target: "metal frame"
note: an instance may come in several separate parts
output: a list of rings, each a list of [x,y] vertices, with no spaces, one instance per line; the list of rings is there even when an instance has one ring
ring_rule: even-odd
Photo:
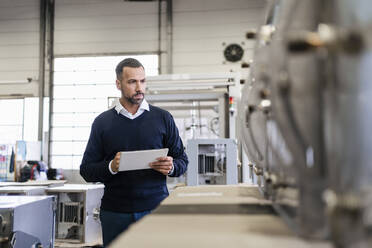
[[[102,195],[103,197],[104,186],[101,184],[94,185],[80,184],[67,184],[65,185],[46,189],[47,194],[52,195],[56,195],[58,203],[57,205],[58,217],[56,224],[57,230],[56,237],[60,241],[70,241],[75,243],[94,244],[101,244],[102,240],[101,236],[102,232],[99,217],[99,211]],[[69,207],[75,208],[77,216],[75,216],[77,221],[60,221],[61,213],[64,218],[66,206]],[[68,235],[65,232],[69,233],[69,229],[73,230],[76,228],[78,239],[70,239],[60,238],[64,235]],[[72,213],[74,212],[68,212],[70,218]]]
[[[42,247],[49,248],[54,247],[55,229],[55,196],[2,196],[0,199],[0,215],[4,218],[1,224],[2,230],[1,235],[2,241],[6,242],[10,234],[18,240],[13,245],[9,244],[9,247],[28,247],[36,242],[41,242]],[[7,243],[12,243],[9,239]]]
[[[234,184],[238,184],[238,178],[237,155],[237,144],[235,140],[231,139],[189,139],[187,145],[186,151],[188,156],[189,162],[187,173],[187,179],[186,181],[188,186],[194,186],[199,185],[198,161],[199,149],[199,145],[216,145],[221,144],[226,145],[226,185]]]

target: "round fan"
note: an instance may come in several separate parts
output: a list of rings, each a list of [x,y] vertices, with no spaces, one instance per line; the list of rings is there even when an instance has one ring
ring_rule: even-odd
[[[227,61],[232,62],[236,62],[242,59],[244,52],[243,48],[238,44],[231,44],[227,46],[224,51],[224,56]]]

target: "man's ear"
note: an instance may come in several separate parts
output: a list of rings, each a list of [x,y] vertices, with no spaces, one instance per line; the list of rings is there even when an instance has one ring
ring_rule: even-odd
[[[121,90],[121,82],[118,80],[116,80],[116,86],[118,90]]]

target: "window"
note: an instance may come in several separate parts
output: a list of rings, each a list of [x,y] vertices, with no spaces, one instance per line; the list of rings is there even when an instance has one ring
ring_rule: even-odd
[[[0,116],[1,114],[0,123],[0,144],[15,144],[15,140],[22,140],[24,136],[24,130],[23,126],[24,122],[24,99],[4,99],[0,101]]]
[[[39,106],[39,97],[27,97],[20,99],[0,99],[0,144],[15,144],[17,140],[32,141],[38,141],[38,122],[39,114],[38,116]],[[44,100],[44,112],[45,116],[43,122],[45,129],[44,131],[47,130],[48,112],[48,100],[46,97]]]
[[[51,136],[50,159],[51,166],[54,168],[73,169],[79,169],[84,151],[89,137],[91,125],[95,117],[104,111],[108,109],[110,97],[120,97],[120,91],[116,90],[115,81],[116,77],[115,68],[120,61],[129,56],[106,56],[104,57],[85,57],[63,58],[55,58],[55,64],[53,94],[53,102],[52,123],[50,129]],[[147,76],[151,76],[158,75],[158,55],[140,55],[136,56],[130,56],[139,60],[145,67]]]

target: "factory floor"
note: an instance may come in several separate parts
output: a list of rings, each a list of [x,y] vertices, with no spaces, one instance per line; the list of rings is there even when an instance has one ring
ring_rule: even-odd
[[[205,247],[222,248],[228,247],[245,248],[249,247],[260,248],[282,247],[291,248],[332,248],[331,244],[327,242],[308,241],[298,237],[273,210],[270,202],[262,198],[256,186],[237,185],[233,186],[210,186],[182,187],[176,188],[166,200],[151,214],[145,217],[116,239],[109,248],[134,247],[148,247],[175,248]]]

